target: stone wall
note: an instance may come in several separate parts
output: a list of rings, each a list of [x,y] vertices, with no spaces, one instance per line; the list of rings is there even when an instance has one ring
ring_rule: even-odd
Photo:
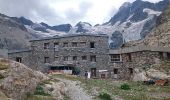
[[[116,79],[131,79],[133,77],[134,69],[137,68],[147,68],[154,64],[159,64],[162,59],[160,53],[158,52],[145,51],[141,51],[139,52],[135,52],[127,54],[121,54],[122,62],[110,62],[111,73],[112,79],[113,77],[113,80],[115,75],[114,73],[114,69],[118,69],[118,71],[117,78],[115,78]],[[129,54],[131,57],[130,61],[129,59]],[[131,72],[132,70],[132,74]]]
[[[108,37],[106,36],[84,35],[79,35],[75,36],[59,37],[46,39],[38,40],[31,41],[31,50],[18,52],[9,53],[9,58],[16,61],[16,57],[21,57],[24,64],[31,67],[33,69],[39,70],[43,72],[47,72],[49,70],[50,66],[54,66],[67,65],[72,66],[76,68],[80,68],[81,73],[79,74],[84,75],[85,71],[87,71],[91,72],[91,68],[96,68],[96,72],[97,77],[101,76],[101,74],[99,74],[99,70],[105,70],[109,73],[107,73],[107,77],[110,77],[114,79],[130,79],[133,77],[134,69],[137,68],[145,68],[149,67],[154,64],[159,64],[161,60],[165,60],[163,59],[168,57],[167,56],[166,54],[159,51],[154,51],[146,50],[138,51],[127,53],[113,52],[115,50],[110,50],[111,52],[109,52],[108,41]],[[120,54],[122,59],[121,61],[117,62],[111,62],[109,55],[110,54]],[[96,56],[96,60],[95,62],[91,61],[91,60],[90,56],[94,56],[95,55]],[[44,49],[44,45],[45,43],[49,43],[49,47],[50,48]],[[55,43],[58,43],[58,47],[57,51],[55,51],[54,46]],[[44,63],[45,57],[49,57],[49,61],[48,63]],[[91,48],[90,45],[91,41],[92,42],[96,43],[94,45],[95,48]],[[63,43],[68,43],[68,47],[63,47]],[[82,56],[86,56],[87,58],[86,60],[82,60]],[[76,43],[74,42],[78,43],[76,47],[72,45],[72,43]],[[68,61],[64,61],[64,57],[68,57]],[[72,60],[75,55],[77,58],[76,60]],[[81,43],[87,43],[85,44],[81,45],[83,44]],[[117,74],[114,73],[116,72]]]
[[[33,62],[32,54],[31,56],[32,51],[25,51],[21,52],[15,52],[11,53],[13,52],[9,53],[8,54],[8,58],[12,60],[16,61],[16,58],[19,57],[21,58],[21,63],[25,64],[25,65],[30,67],[32,69],[36,69],[35,66],[34,64],[33,66],[32,60]]]
[[[108,63],[109,58],[108,55],[109,50],[108,43],[108,37],[106,36],[96,36],[90,35],[92,36],[83,36],[67,37],[50,39],[34,41],[31,42],[32,49],[33,53],[32,52],[33,60],[34,64],[32,65],[37,65],[37,68],[38,66],[40,70],[45,71],[49,68],[47,67],[52,64],[52,66],[56,62],[61,65],[65,65],[70,64],[81,69],[81,75],[84,75],[84,72],[87,71],[91,71],[91,68],[96,68],[98,73],[98,70],[108,69],[109,68]],[[96,57],[96,62],[91,62],[89,57],[93,55],[97,56]],[[54,43],[58,43],[59,44],[58,51],[55,51],[54,48]],[[44,43],[49,43],[49,49],[44,50]],[[49,57],[49,64],[47,62],[45,65],[44,61],[44,57]],[[95,48],[90,48],[90,42],[94,42],[95,44]],[[72,47],[72,43],[74,42],[76,42],[78,43],[77,47]],[[68,62],[63,60],[65,56],[66,56],[70,57],[69,58]],[[77,60],[75,61],[71,60],[73,56],[77,56]],[[68,43],[68,47],[63,47],[63,43],[67,43],[66,42]],[[87,56],[87,60],[82,60],[82,56]],[[80,44],[85,41],[86,45],[82,46]],[[54,58],[58,57],[58,59],[57,60]],[[44,70],[45,68],[46,70]]]

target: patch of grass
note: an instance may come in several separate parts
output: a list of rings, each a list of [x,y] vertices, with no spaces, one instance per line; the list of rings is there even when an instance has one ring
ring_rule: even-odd
[[[55,100],[50,94],[46,93],[45,92],[43,89],[42,85],[37,85],[35,92],[33,94],[29,92],[27,94],[27,99],[25,100]]]
[[[0,70],[8,69],[10,65],[9,64],[9,63],[4,62],[0,62]]]
[[[51,81],[52,80],[46,80],[42,82],[41,81],[40,85],[48,84],[52,84]]]
[[[51,86],[52,82],[59,82],[59,80],[53,78],[49,78],[51,79],[45,80],[39,84],[41,85],[50,84]]]
[[[4,76],[0,74],[0,80],[6,78]]]
[[[68,79],[74,81],[80,81],[84,89],[87,90],[88,94],[93,94],[94,87],[98,93],[101,93],[105,90],[105,93],[109,93],[112,98],[117,97],[119,97],[125,100],[156,100],[155,98],[147,94],[154,93],[162,93],[162,92],[166,93],[170,93],[170,86],[161,86],[149,85],[145,85],[141,82],[121,81],[114,81],[110,79],[103,80],[99,79],[89,79],[85,80],[84,78],[78,77],[74,77],[62,75],[53,75],[50,77],[57,78],[63,78]],[[128,91],[120,88],[122,84],[126,84],[125,83],[129,85],[130,89]],[[100,94],[97,94],[97,95],[98,96]],[[98,100],[98,98],[96,99]]]
[[[102,100],[112,100],[110,94],[106,93],[100,93],[98,97]]]
[[[130,90],[130,86],[126,83],[125,83],[123,84],[122,84],[120,88],[124,90]]]
[[[69,100],[71,99],[67,96],[65,94],[63,100]]]
[[[36,95],[32,95],[30,96],[25,100],[55,100],[53,97],[49,96]]]
[[[50,94],[46,93],[45,92],[42,86],[43,85],[37,85],[36,89],[34,93],[34,95],[39,95],[46,96],[50,96]]]

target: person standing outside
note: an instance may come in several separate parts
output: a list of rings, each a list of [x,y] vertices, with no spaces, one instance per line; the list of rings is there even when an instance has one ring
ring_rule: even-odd
[[[89,72],[85,71],[85,79],[89,78],[88,77],[88,73]]]

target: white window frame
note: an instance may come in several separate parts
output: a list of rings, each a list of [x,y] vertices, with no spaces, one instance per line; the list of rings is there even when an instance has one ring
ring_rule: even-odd
[[[111,54],[110,57],[110,61],[113,62],[121,62],[122,60],[121,54]],[[114,58],[114,56],[115,56],[115,57]],[[117,57],[116,58],[116,56],[117,56]]]
[[[54,51],[59,51],[59,43],[54,43]]]

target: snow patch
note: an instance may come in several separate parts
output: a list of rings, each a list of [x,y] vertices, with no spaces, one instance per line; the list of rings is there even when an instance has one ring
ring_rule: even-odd
[[[144,10],[143,8],[143,12],[149,13],[147,14],[149,15],[154,15],[158,16],[162,13],[161,12],[152,10],[152,9],[145,8]]]
[[[38,36],[41,38],[42,37],[52,37],[57,35],[60,36],[67,34],[64,32],[55,31],[50,29],[47,29],[47,32],[35,31],[34,28],[33,30],[31,26],[25,25],[26,29],[27,27],[28,32],[29,32]]]

